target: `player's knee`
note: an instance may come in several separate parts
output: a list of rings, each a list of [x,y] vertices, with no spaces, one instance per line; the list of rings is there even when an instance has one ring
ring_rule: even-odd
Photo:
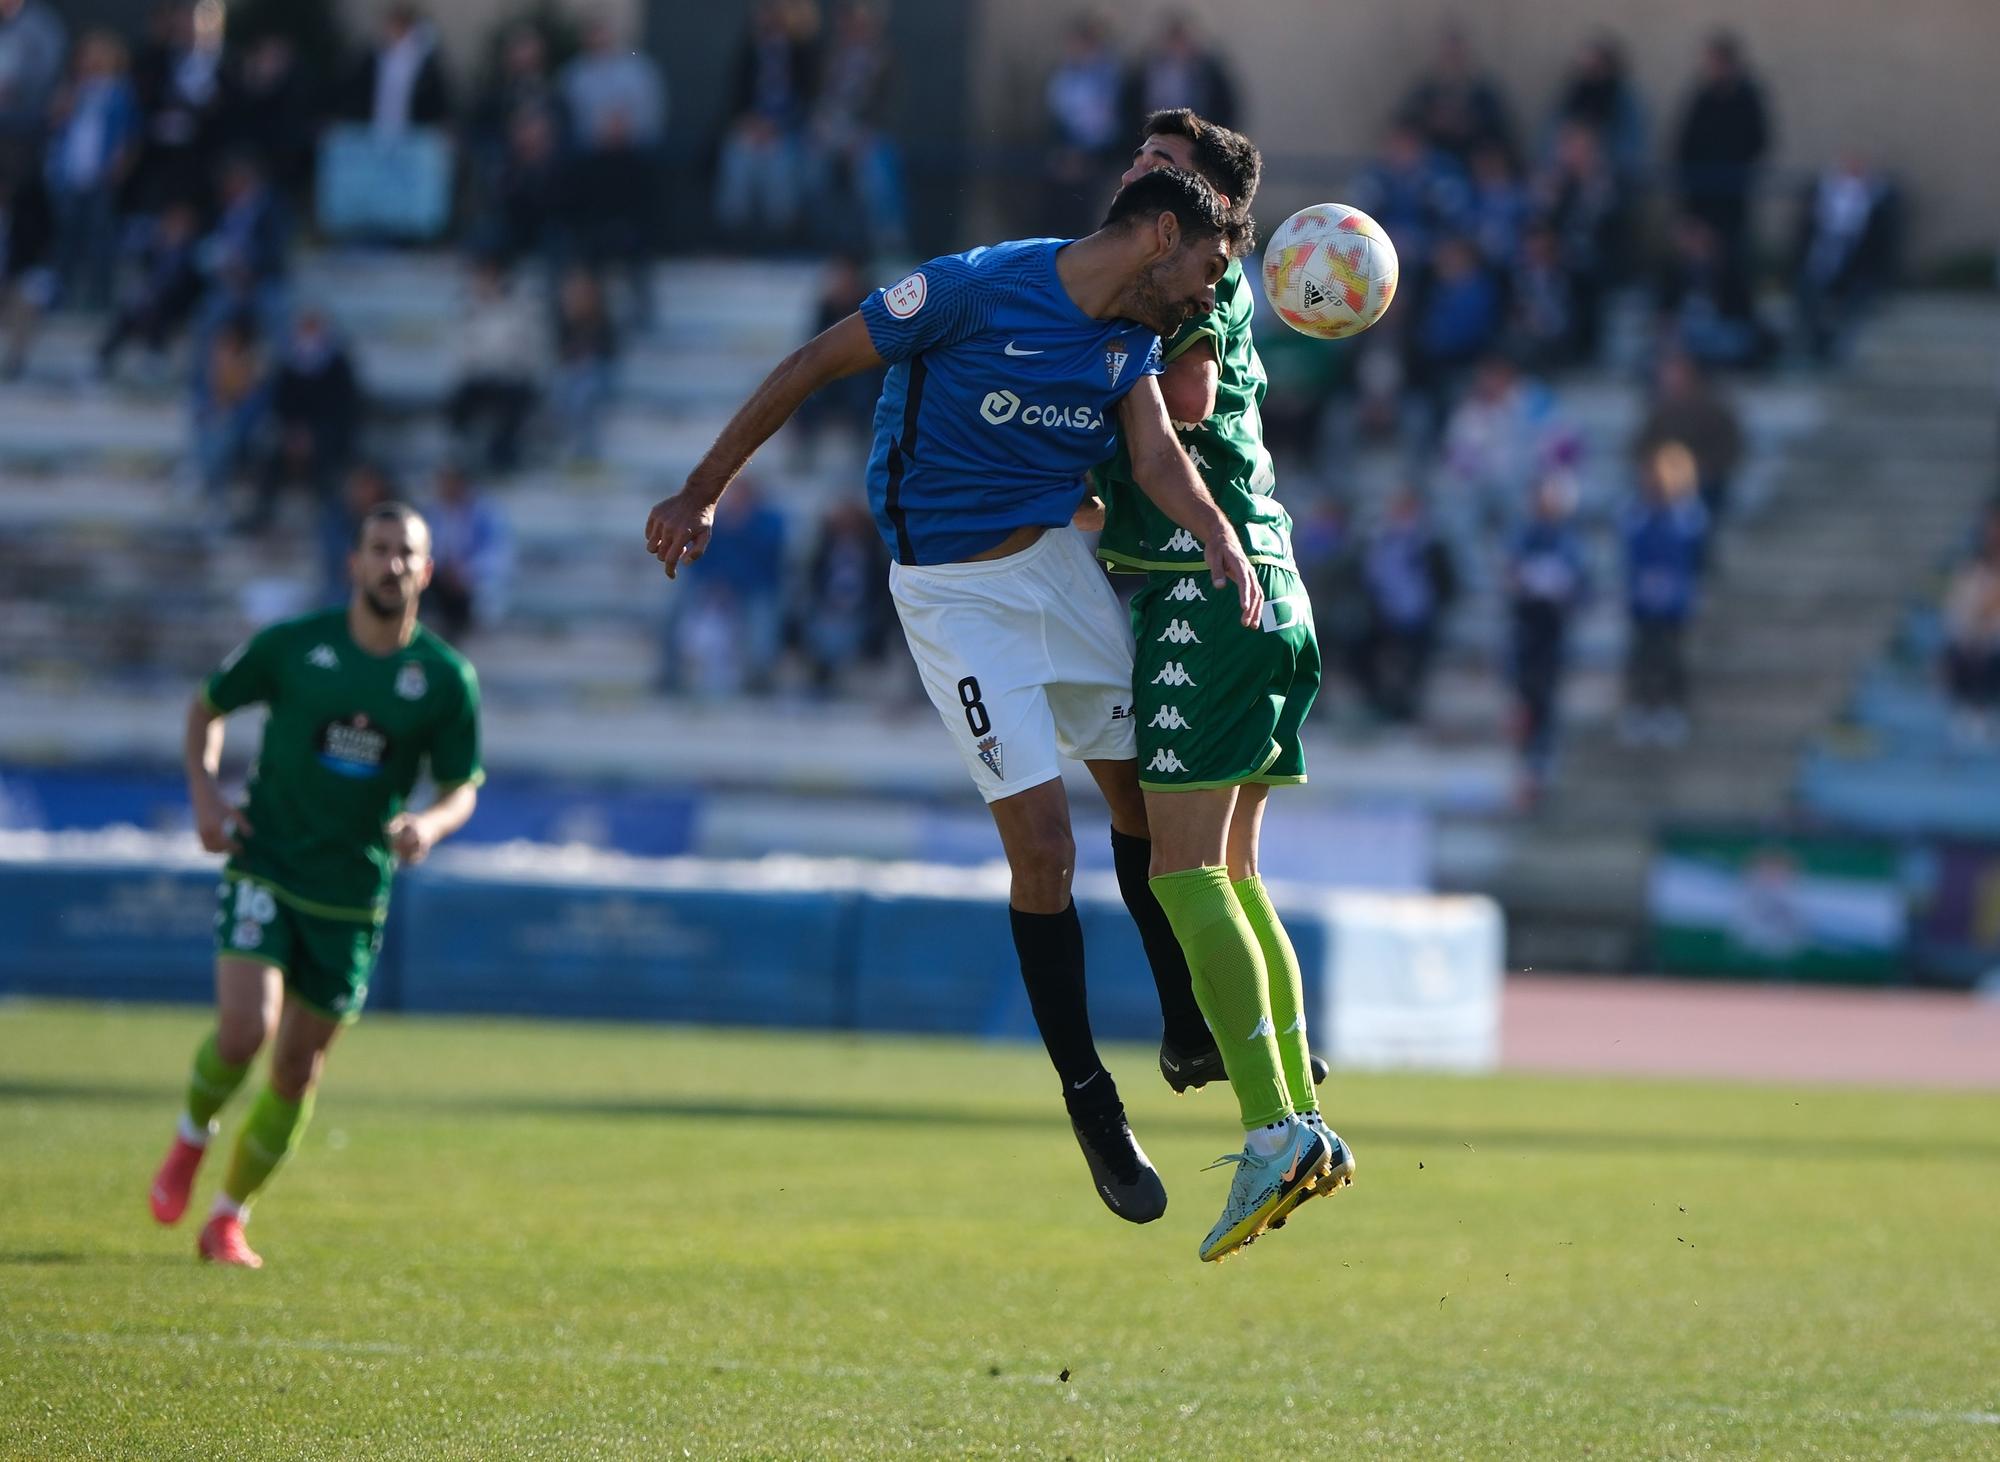
[[[1035,830],[1017,842],[1011,868],[1017,906],[1040,912],[1059,912],[1068,904],[1075,859],[1074,840],[1067,827],[1052,826]]]

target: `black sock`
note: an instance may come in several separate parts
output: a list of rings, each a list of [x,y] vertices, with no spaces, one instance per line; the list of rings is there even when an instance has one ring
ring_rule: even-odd
[[[1117,878],[1123,899],[1139,931],[1159,997],[1166,1040],[1182,1051],[1199,1051],[1215,1043],[1192,992],[1191,977],[1184,952],[1150,886],[1151,840],[1121,833],[1113,827],[1111,839]]]
[[[1091,1032],[1086,997],[1084,949],[1080,920],[1073,902],[1062,913],[1051,915],[1029,913],[1009,907],[1012,930],[1023,978],[1040,1035],[1063,1085],[1066,1105],[1073,1111],[1117,1102],[1115,1085],[1098,1057]]]

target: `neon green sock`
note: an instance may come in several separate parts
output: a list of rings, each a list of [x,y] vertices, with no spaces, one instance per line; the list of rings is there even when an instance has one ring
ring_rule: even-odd
[[[1195,997],[1219,1045],[1246,1130],[1279,1121],[1291,1112],[1275,1039],[1266,976],[1258,941],[1232,888],[1225,867],[1204,867],[1153,877],[1149,883],[1187,957]]]
[[[1311,1078],[1302,976],[1296,953],[1261,880],[1255,876],[1232,884],[1245,918],[1257,938],[1267,972],[1269,1002],[1282,1069],[1293,1109],[1300,1114],[1316,1110],[1318,1102]]]
[[[196,1127],[206,1127],[241,1085],[251,1064],[231,1065],[223,1061],[219,1054],[217,1033],[211,1031],[196,1054],[189,1082],[186,1107],[188,1116]]]
[[[233,1202],[245,1206],[296,1146],[311,1116],[312,1094],[308,1093],[298,1102],[287,1101],[268,1086],[257,1097],[240,1132],[223,1190]]]

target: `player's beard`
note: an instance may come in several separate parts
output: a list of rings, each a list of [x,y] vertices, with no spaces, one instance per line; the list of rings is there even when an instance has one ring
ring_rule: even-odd
[[[384,584],[396,595],[393,599],[386,598],[376,589],[363,589],[362,598],[374,614],[385,620],[400,619],[408,604],[410,595],[403,591],[400,581],[390,580]]]
[[[1131,317],[1146,325],[1165,340],[1177,333],[1192,311],[1187,302],[1170,300],[1162,284],[1166,269],[1165,262],[1148,267],[1133,286]]]

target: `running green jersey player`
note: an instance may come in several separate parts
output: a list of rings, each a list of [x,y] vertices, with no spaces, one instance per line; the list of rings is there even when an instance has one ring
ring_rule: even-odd
[[[258,1050],[274,1037],[269,1086],[252,1105],[198,1252],[206,1259],[258,1267],[241,1231],[249,1201],[300,1139],[328,1047],[361,1010],[379,947],[395,863],[415,863],[470,818],[481,779],[478,690],[465,658],[416,623],[418,601],[431,573],[429,529],[413,509],[390,503],[363,520],[349,564],[354,591],[347,606],[276,624],[256,634],[204,682],[189,713],[185,752],[197,830],[207,850],[228,853],[216,909],[218,1024],[197,1052],[180,1130],[152,1188],[151,1209],[163,1224],[179,1220],[221,1107],[243,1081]],[[232,809],[217,784],[224,716],[255,703],[268,711],[245,807]],[[419,814],[404,805],[425,764],[439,788],[436,802]]]
[[[1151,887],[1184,952],[1205,1032],[1177,1026],[1164,991],[1162,1069],[1177,1089],[1218,1054],[1237,1097],[1246,1137],[1222,1216],[1199,1249],[1204,1261],[1223,1258],[1285,1220],[1313,1192],[1332,1192],[1351,1180],[1354,1158],[1318,1114],[1297,957],[1258,874],[1258,843],[1269,787],[1306,780],[1301,728],[1319,690],[1320,661],[1310,604],[1293,562],[1289,514],[1278,501],[1259,412],[1267,381],[1252,338],[1253,285],[1232,261],[1209,314],[1189,321],[1165,345],[1161,391],[1184,448],[1238,534],[1265,593],[1261,621],[1245,627],[1203,573],[1203,544],[1162,518],[1133,491],[1129,464],[1118,455],[1094,475],[1106,511],[1098,554],[1112,569],[1146,574],[1131,610],[1135,639],[1134,722],[1152,846]],[[1188,167],[1204,176],[1244,219],[1261,171],[1257,150],[1247,139],[1183,109],[1153,114],[1127,179],[1160,166]]]

